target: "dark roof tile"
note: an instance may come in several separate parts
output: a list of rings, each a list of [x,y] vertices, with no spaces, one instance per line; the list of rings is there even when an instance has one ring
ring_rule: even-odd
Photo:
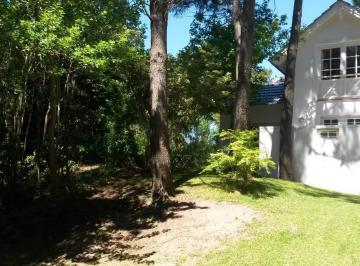
[[[284,83],[281,83],[277,84],[271,84],[265,85],[258,90],[255,94],[250,97],[250,104],[253,105],[265,105],[278,104],[283,103],[284,97],[284,93],[285,89],[284,87]]]

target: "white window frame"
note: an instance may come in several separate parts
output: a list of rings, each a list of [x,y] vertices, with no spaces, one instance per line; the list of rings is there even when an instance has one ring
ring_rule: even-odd
[[[346,121],[346,125],[349,126],[360,126],[360,118],[347,118]]]
[[[340,45],[339,47],[323,48],[321,50],[321,66],[320,64],[321,72],[321,79],[324,80],[341,79],[342,77],[342,50]],[[334,50],[339,50],[339,54],[336,58],[333,54]],[[338,67],[333,67],[333,60],[337,60],[338,62]],[[324,57],[324,55],[327,50],[329,54],[329,57]],[[324,68],[326,61],[330,65],[326,68]],[[334,74],[335,70],[339,74]],[[327,72],[328,72],[327,75],[323,74]]]
[[[360,72],[359,74],[360,66],[360,62],[358,58],[358,66],[357,64],[358,71],[358,75],[354,77],[347,77],[347,47],[356,46],[360,46],[360,39],[354,39],[347,41],[339,40],[335,42],[323,43],[319,43],[315,45],[316,47],[315,51],[316,55],[317,66],[318,80],[320,82],[325,81],[349,79],[360,79]],[[340,48],[341,52],[340,69],[340,78],[333,79],[327,78],[329,79],[323,79],[323,64],[322,51],[328,49],[333,49],[336,48]]]
[[[346,63],[345,67],[346,73],[346,78],[356,78],[360,77],[360,45],[348,45],[345,50],[346,54]],[[348,67],[348,61],[349,59],[353,59],[355,60],[354,64],[355,63],[354,67]],[[355,54],[350,56],[349,54],[348,56],[348,49],[351,48],[355,48]],[[353,74],[349,74],[348,71],[349,69],[353,69],[354,71],[354,73]]]
[[[322,125],[325,126],[339,126],[339,124],[340,122],[338,118],[323,118],[322,121]]]
[[[321,138],[326,139],[337,139],[339,136],[339,130],[335,129],[323,129],[319,131],[320,135]]]

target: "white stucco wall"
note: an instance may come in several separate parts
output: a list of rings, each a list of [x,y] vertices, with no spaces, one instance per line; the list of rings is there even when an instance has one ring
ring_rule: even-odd
[[[299,48],[296,67],[293,123],[294,133],[294,173],[296,179],[310,185],[331,190],[355,194],[360,194],[360,126],[348,127],[345,122],[338,127],[339,135],[337,139],[324,139],[320,137],[319,132],[322,119],[330,117],[345,121],[347,118],[360,117],[360,94],[360,79],[345,79],[322,81],[320,77],[321,69],[321,49],[328,48],[343,47],[354,45],[360,45],[360,20],[350,15],[340,12],[311,33]],[[346,59],[345,49],[342,48],[342,59],[343,65]]]
[[[267,126],[263,127],[259,127],[259,143],[260,155],[262,158],[266,157],[270,157],[277,165],[277,166],[274,170],[273,169],[269,175],[264,170],[264,175],[266,176],[275,177],[275,178],[279,177],[279,170],[278,166],[279,158],[280,136],[280,126]]]

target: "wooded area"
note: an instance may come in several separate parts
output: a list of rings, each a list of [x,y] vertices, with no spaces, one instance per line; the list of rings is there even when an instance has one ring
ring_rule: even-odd
[[[297,51],[301,38],[303,0],[294,0],[292,25],[286,25],[287,17],[276,13],[270,0],[54,0],[0,0],[0,265],[72,265],[76,263],[101,264],[104,258],[111,262],[127,261],[132,265],[162,263],[174,265],[193,259],[194,253],[219,246],[217,236],[244,238],[249,242],[237,244],[220,243],[226,248],[200,259],[200,265],[216,265],[251,262],[255,265],[264,258],[275,265],[294,260],[299,266],[318,262],[320,253],[331,255],[346,251],[331,261],[359,262],[356,254],[357,238],[350,238],[356,229],[358,197],[317,190],[297,183],[261,177],[277,166],[273,160],[261,154],[259,147],[259,132],[250,122],[250,101],[272,77],[271,71],[264,68],[263,61],[286,55],[285,94],[281,106],[279,171],[281,179],[294,180],[292,143],[294,134],[292,125]],[[190,31],[190,41],[177,55],[168,54],[168,24],[170,16],[184,16],[190,11],[194,13]],[[223,130],[220,119],[224,115],[231,116],[231,129]],[[347,231],[325,227],[340,218]],[[315,258],[308,247],[317,233],[323,234],[315,244]],[[249,229],[252,237],[242,231],[247,224],[264,219]],[[145,47],[146,37],[151,39],[149,48]],[[145,29],[144,18],[149,21],[149,30]],[[345,239],[337,244],[334,237]],[[327,223],[320,223],[321,219],[328,219]],[[347,248],[347,241],[354,246]],[[359,0],[352,3],[359,6]]]
[[[255,1],[246,1],[238,6],[222,1],[134,1],[32,1],[1,1],[1,8],[1,98],[1,151],[0,155],[1,201],[5,204],[46,195],[57,198],[76,191],[77,183],[73,170],[80,164],[106,164],[127,167],[138,167],[152,170],[154,204],[161,204],[173,191],[171,169],[199,169],[205,164],[209,154],[216,148],[216,131],[219,127],[219,113],[229,113],[236,97],[235,114],[236,128],[247,129],[248,98],[250,91],[250,69],[252,70],[251,83],[255,89],[269,78],[270,73],[260,67],[262,61],[272,56],[286,42],[285,18],[272,13],[268,1],[255,5]],[[191,7],[197,10],[191,30],[191,41],[176,57],[167,55],[167,27],[169,11],[180,14]],[[151,53],[144,48],[144,29],[140,19],[141,14],[148,15],[151,22]],[[238,39],[240,33],[241,37],[234,49],[234,36]],[[257,43],[252,43],[252,26]]]

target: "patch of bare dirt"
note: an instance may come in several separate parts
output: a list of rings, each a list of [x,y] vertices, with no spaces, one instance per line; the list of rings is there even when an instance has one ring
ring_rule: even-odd
[[[144,230],[133,240],[136,244],[145,247],[140,252],[155,252],[148,259],[154,261],[156,265],[175,265],[178,259],[184,256],[193,255],[201,251],[217,248],[221,245],[221,240],[228,238],[238,238],[244,235],[245,226],[251,223],[255,217],[259,216],[256,212],[247,207],[228,202],[220,203],[212,201],[199,201],[193,201],[193,208],[187,208],[182,211],[174,211],[175,218],[161,223],[157,223],[155,227],[148,230]]]
[[[121,262],[108,256],[104,256],[97,261],[101,265],[122,265],[151,264],[165,266],[176,265],[177,261],[182,258],[187,257],[186,261],[182,262],[182,265],[196,265],[196,255],[200,252],[221,247],[222,241],[226,239],[237,239],[246,236],[245,229],[247,225],[260,217],[259,213],[245,206],[228,202],[221,202],[198,200],[184,201],[184,196],[182,195],[176,198],[173,206],[169,207],[166,221],[157,221],[149,228],[138,230],[118,230],[112,234],[110,245],[115,241],[125,247],[129,258]],[[132,258],[141,258],[134,262]],[[92,254],[96,255],[96,248]],[[81,263],[75,265],[89,265]]]
[[[0,237],[7,241],[0,241],[0,255],[3,265],[136,265],[174,265],[184,257],[192,258],[182,264],[191,265],[195,264],[197,256],[200,252],[221,247],[222,240],[229,238],[240,238],[246,236],[245,227],[255,219],[260,217],[259,213],[247,207],[235,203],[208,201],[193,199],[179,191],[177,196],[169,206],[161,220],[154,216],[153,210],[148,207],[149,202],[150,180],[140,175],[119,170],[106,180],[105,185],[98,187],[91,195],[73,198],[58,204],[46,201],[40,201],[36,205],[32,204],[31,209],[9,214],[0,222],[6,230],[0,230]],[[88,171],[101,171],[97,168],[82,169],[86,175]]]

